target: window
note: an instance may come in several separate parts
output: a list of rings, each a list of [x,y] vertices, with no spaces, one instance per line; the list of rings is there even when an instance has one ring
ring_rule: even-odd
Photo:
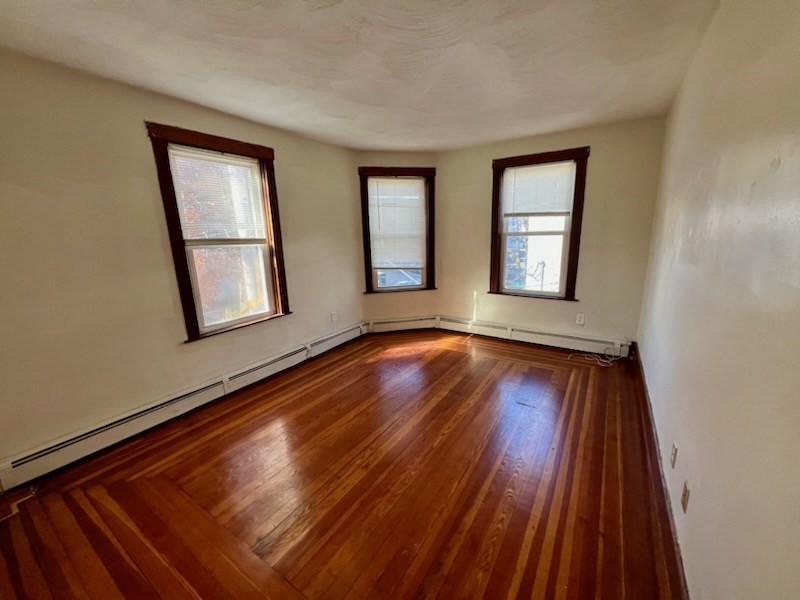
[[[282,254],[272,149],[159,124],[146,123],[153,146],[187,332],[190,341],[289,313]]]
[[[429,289],[435,288],[434,267],[434,168],[405,168],[361,167],[360,171],[366,283],[366,293]]]
[[[493,160],[493,218],[490,293],[568,300],[575,300],[575,290],[584,195],[589,147],[585,147],[545,153]]]

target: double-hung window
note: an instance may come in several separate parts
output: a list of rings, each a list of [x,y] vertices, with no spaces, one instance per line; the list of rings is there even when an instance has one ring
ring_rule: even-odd
[[[277,195],[275,190],[272,149],[173,127],[147,123],[154,150],[188,337],[192,340],[289,313],[281,249]]]
[[[500,159],[493,161],[493,224],[490,292],[504,294],[570,300],[575,300],[575,291],[585,184],[589,147]]]
[[[366,285],[367,293],[428,289],[434,289],[434,168],[412,168],[360,167],[359,172],[361,187]]]

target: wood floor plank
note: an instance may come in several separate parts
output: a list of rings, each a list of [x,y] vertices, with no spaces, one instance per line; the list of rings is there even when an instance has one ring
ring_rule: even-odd
[[[259,590],[268,598],[274,598],[280,600],[299,600],[304,597],[282,577],[253,553],[249,547],[232,536],[209,515],[198,506],[176,485],[165,477],[156,477],[148,480],[140,480],[142,486],[149,486],[148,500],[152,508],[159,509],[168,506],[174,509],[173,516],[186,528],[198,533],[201,543],[207,544],[219,550],[232,566],[236,568]]]
[[[295,415],[288,415],[281,420],[285,428],[291,427],[294,438],[290,456],[293,467],[298,459],[332,437],[348,438],[345,428],[350,427],[367,411],[380,410],[386,419],[390,419],[394,397],[383,392],[410,380],[418,379],[417,373],[422,370],[431,371],[431,375],[455,364],[457,357],[447,356],[442,362],[435,362],[441,353],[437,350],[419,361],[398,361],[390,367],[376,372],[368,371],[355,377],[345,374],[339,382],[331,382],[322,393],[315,393],[313,401]],[[214,513],[224,514],[218,506]],[[226,503],[229,507],[233,500],[226,498]],[[279,431],[278,436],[283,435],[283,431]]]
[[[333,505],[371,472],[381,471],[392,462],[388,455],[396,456],[404,440],[409,443],[419,431],[422,423],[430,423],[442,408],[441,400],[449,393],[455,381],[468,384],[470,379],[465,377],[468,371],[478,379],[495,363],[487,363],[477,369],[469,360],[443,361],[431,384],[427,387],[428,395],[407,394],[403,392],[388,393],[387,404],[400,403],[392,418],[382,419],[383,423],[378,427],[372,426],[370,434],[364,437],[336,460],[328,463],[328,468],[304,487],[290,481],[288,493],[293,497],[277,506],[279,500],[272,490],[258,502],[258,515],[253,515],[254,506],[245,510],[252,524],[243,538],[254,545],[254,549],[262,558],[268,554],[276,556],[280,538],[290,529],[296,538],[300,530],[310,526],[309,517],[324,514],[322,507]]]
[[[303,589],[307,585],[320,586],[320,572],[329,573],[331,558],[340,552],[346,555],[360,546],[384,517],[413,485],[423,486],[427,483],[423,476],[427,471],[426,464],[442,444],[446,443],[451,434],[462,435],[465,441],[469,441],[467,425],[464,421],[476,403],[486,416],[489,423],[493,424],[500,414],[500,407],[491,403],[479,403],[480,398],[491,394],[492,389],[479,385],[466,400],[458,405],[450,405],[451,410],[442,413],[440,423],[421,432],[385,472],[379,475],[369,489],[354,502],[346,498],[340,503],[347,510],[341,511],[334,507],[330,513],[337,516],[326,524],[329,532],[297,559],[298,555],[285,556],[276,564],[281,570],[286,569],[291,581]]]
[[[17,560],[13,553],[13,548],[9,546],[8,551],[9,555],[7,558],[4,546],[7,544],[3,541],[4,537],[8,537],[7,525],[0,521],[0,598],[14,600],[19,597],[15,589],[15,585],[20,585],[18,578],[18,570]],[[11,580],[13,575],[14,581]]]
[[[448,440],[453,446],[443,446],[427,461],[426,470],[417,478],[424,482],[426,496],[411,488],[382,521],[383,531],[389,532],[384,537],[378,528],[377,543],[365,544],[360,552],[369,556],[369,561],[353,561],[365,565],[360,570],[356,584],[347,591],[347,597],[360,598],[393,594],[419,548],[416,538],[420,529],[435,533],[459,499],[464,489],[468,487],[474,472],[480,463],[494,455],[502,455],[516,439],[516,432],[524,427],[526,410],[514,402],[515,386],[503,390],[504,403],[492,429],[486,431],[480,413],[475,411],[463,434],[454,428]],[[464,438],[471,440],[460,453],[457,449]],[[332,587],[329,593],[333,598],[337,595]]]
[[[36,498],[31,498],[27,503],[26,510],[21,513],[21,518],[25,527],[26,534],[31,543],[38,562],[42,569],[49,587],[55,598],[72,598],[83,599],[89,597],[67,553],[58,538],[45,512]]]
[[[174,598],[180,600],[240,598],[399,598],[546,598],[622,600],[686,598],[683,578],[662,481],[647,399],[636,360],[622,360],[606,368],[567,351],[471,335],[422,330],[369,335],[174,420],[36,482],[37,496],[19,505],[20,513],[0,521],[0,598]],[[3,507],[24,491],[12,491]]]
[[[178,600],[200,599],[200,595],[180,572],[161,554],[147,537],[116,502],[112,499],[105,487],[98,485],[94,485],[87,490],[87,494],[115,537],[123,544],[140,570],[152,583],[162,597]]]
[[[438,597],[470,597],[475,588],[482,588],[496,557],[495,549],[504,535],[507,522],[506,518],[508,506],[516,501],[516,483],[522,464],[522,455],[532,432],[531,410],[519,406],[520,418],[517,429],[512,435],[507,435],[508,444],[498,456],[493,469],[481,474],[487,484],[472,500],[474,510],[469,513],[469,519],[461,524],[462,535],[453,538],[449,547],[451,560],[443,562],[438,587],[435,580],[425,589],[426,595],[431,596],[435,590]],[[464,577],[464,573],[472,573],[471,577]]]
[[[462,503],[451,512],[435,540],[431,541],[427,555],[420,553],[416,562],[406,574],[403,590],[409,591],[416,589],[421,597],[434,597],[440,589],[451,570],[451,565],[464,545],[464,539],[473,529],[473,523],[490,485],[494,480],[488,476],[492,471],[488,462],[484,462],[481,471],[476,472],[471,489],[465,491]],[[536,419],[529,428],[529,433],[537,441],[531,458],[527,465],[526,479],[520,490],[515,508],[496,560],[503,564],[514,564],[519,551],[521,536],[532,504],[532,496],[529,487],[537,471],[541,471],[543,459],[550,449],[553,425],[558,419],[558,414],[566,408],[562,401],[563,394],[554,388],[543,391],[539,399],[525,402],[531,410],[536,410]],[[500,573],[512,574],[512,569],[495,569],[492,573],[493,580]],[[508,589],[496,584],[487,587],[502,598],[496,590]],[[531,500],[525,501],[527,495]]]
[[[106,557],[98,553],[101,549],[95,549],[88,539],[61,495],[57,493],[52,493],[44,496],[40,499],[56,534],[74,565],[80,567],[77,571],[83,586],[90,598],[96,598],[104,600],[123,598],[123,594],[118,587],[113,577],[106,566]]]
[[[215,442],[213,446],[200,447],[183,461],[173,466],[170,476],[180,481],[182,485],[193,488],[196,493],[216,489],[209,478],[219,478],[220,474],[214,467],[218,465],[224,467],[228,461],[241,459],[242,448],[265,447],[276,447],[283,435],[286,427],[291,423],[293,432],[300,435],[304,426],[311,430],[305,435],[312,438],[316,431],[312,427],[331,426],[335,410],[341,411],[346,408],[337,402],[337,395],[347,388],[358,390],[371,375],[371,371],[359,371],[353,377],[353,368],[358,361],[354,358],[348,369],[341,365],[337,365],[334,376],[322,376],[319,381],[312,380],[286,394],[277,396],[278,400],[266,403],[265,407],[239,413],[223,437],[219,429],[210,430]],[[237,472],[237,476],[250,477],[250,481],[257,481],[256,477],[264,472],[273,463],[258,455],[244,462]],[[222,512],[226,506],[236,503],[236,496],[212,497],[202,499],[204,505]],[[242,488],[241,494],[249,493],[247,488]],[[275,418],[278,410],[280,419]]]
[[[19,559],[21,574],[26,597],[41,598],[45,600],[53,597],[53,593],[45,577],[42,563],[37,560],[29,539],[24,530],[21,518],[12,518],[9,523],[14,549]]]
[[[266,594],[231,561],[225,551],[225,545],[220,543],[224,536],[212,543],[199,529],[196,522],[188,518],[184,511],[177,509],[171,502],[164,502],[163,498],[151,484],[149,479],[144,478],[130,483],[129,487],[145,507],[162,518],[163,523],[173,536],[181,540],[197,559],[198,565],[208,569],[209,574],[224,585],[235,598],[257,599],[266,597]]]
[[[161,515],[154,512],[143,502],[136,490],[127,482],[116,482],[108,487],[109,494],[135,524],[144,534],[153,547],[181,573],[202,598],[213,598],[232,599],[237,598],[236,592],[242,592],[245,597],[255,597],[253,590],[241,586],[235,573],[220,564],[218,551],[214,548],[206,545],[194,545],[190,537],[183,537],[170,527],[169,514]]]
[[[14,550],[13,543],[11,539],[10,522],[11,516],[0,521],[0,589],[3,593],[2,598],[24,598],[24,588],[20,572],[19,563],[19,559]]]
[[[16,563],[12,568],[16,573],[16,577],[11,581],[17,595],[24,598],[39,598],[46,600],[53,597],[40,565],[35,556],[19,515],[16,515],[5,521],[6,529],[6,534],[0,533],[6,540],[3,545],[12,551]],[[6,558],[12,555],[6,552]]]

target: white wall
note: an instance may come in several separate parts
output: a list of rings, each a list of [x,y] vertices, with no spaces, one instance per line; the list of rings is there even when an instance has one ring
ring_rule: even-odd
[[[537,329],[601,337],[626,337],[635,339],[655,199],[657,191],[663,134],[663,118],[650,118],[509,141],[439,154],[437,158],[437,179],[446,183],[438,189],[437,224],[441,268],[438,282],[440,289],[440,313]],[[589,161],[576,291],[577,302],[494,295],[488,294],[490,264],[492,159],[568,148],[591,145]],[[575,325],[576,313],[585,313],[586,326]]]
[[[11,456],[193,386],[361,319],[362,269],[360,218],[351,152],[183,102],[0,50],[0,203],[0,275],[2,399],[0,403],[0,458]],[[145,119],[274,147],[291,315],[187,344],[152,150],[145,130]],[[330,310],[340,313],[337,324],[330,323]]]
[[[374,318],[442,314],[543,330],[605,338],[636,338],[655,198],[657,194],[664,127],[663,117],[653,117],[433,154],[419,153],[357,153],[358,165],[401,166],[437,166],[436,215],[437,291],[369,295],[365,300],[365,318]],[[587,145],[591,146],[576,292],[579,303],[488,294],[490,264],[492,159]],[[575,325],[576,313],[586,314],[586,326]]]
[[[651,118],[444,153],[352,152],[177,100],[8,52],[0,52],[4,85],[1,89],[0,197],[5,217],[0,223],[0,299],[4,316],[0,354],[4,386],[0,425],[0,461],[155,401],[164,399],[335,329],[368,318],[442,314],[498,321],[518,326],[610,337],[633,336],[636,330],[645,256],[660,157],[663,118]],[[187,344],[151,147],[143,124],[147,119],[274,147],[291,310],[290,316]],[[592,145],[577,290],[580,303],[488,296],[492,158],[582,145]],[[437,291],[365,295],[357,166],[437,166]],[[574,325],[576,312],[586,313],[586,328]],[[329,322],[332,309],[339,313],[338,323]]]
[[[724,2],[693,63],[671,115],[640,336],[643,360],[663,457],[675,439],[679,447],[677,468],[665,469],[692,599],[800,599],[800,315],[800,67],[800,4],[791,0],[768,2]],[[688,513],[683,515],[678,502],[684,478],[692,489]]]

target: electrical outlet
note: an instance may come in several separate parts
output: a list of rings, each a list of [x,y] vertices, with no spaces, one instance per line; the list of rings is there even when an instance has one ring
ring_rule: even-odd
[[[681,496],[681,506],[684,513],[687,512],[690,494],[690,490],[688,485],[688,481],[685,481],[684,484]]]
[[[676,465],[678,450],[677,446],[675,442],[673,442],[670,457],[670,463],[672,468],[674,469]]]
[[[336,311],[332,311],[330,314],[330,318],[331,322],[336,322],[338,319],[338,315]]]
[[[577,314],[576,319],[576,324],[583,326],[585,323],[585,314],[579,313],[581,314]]]

